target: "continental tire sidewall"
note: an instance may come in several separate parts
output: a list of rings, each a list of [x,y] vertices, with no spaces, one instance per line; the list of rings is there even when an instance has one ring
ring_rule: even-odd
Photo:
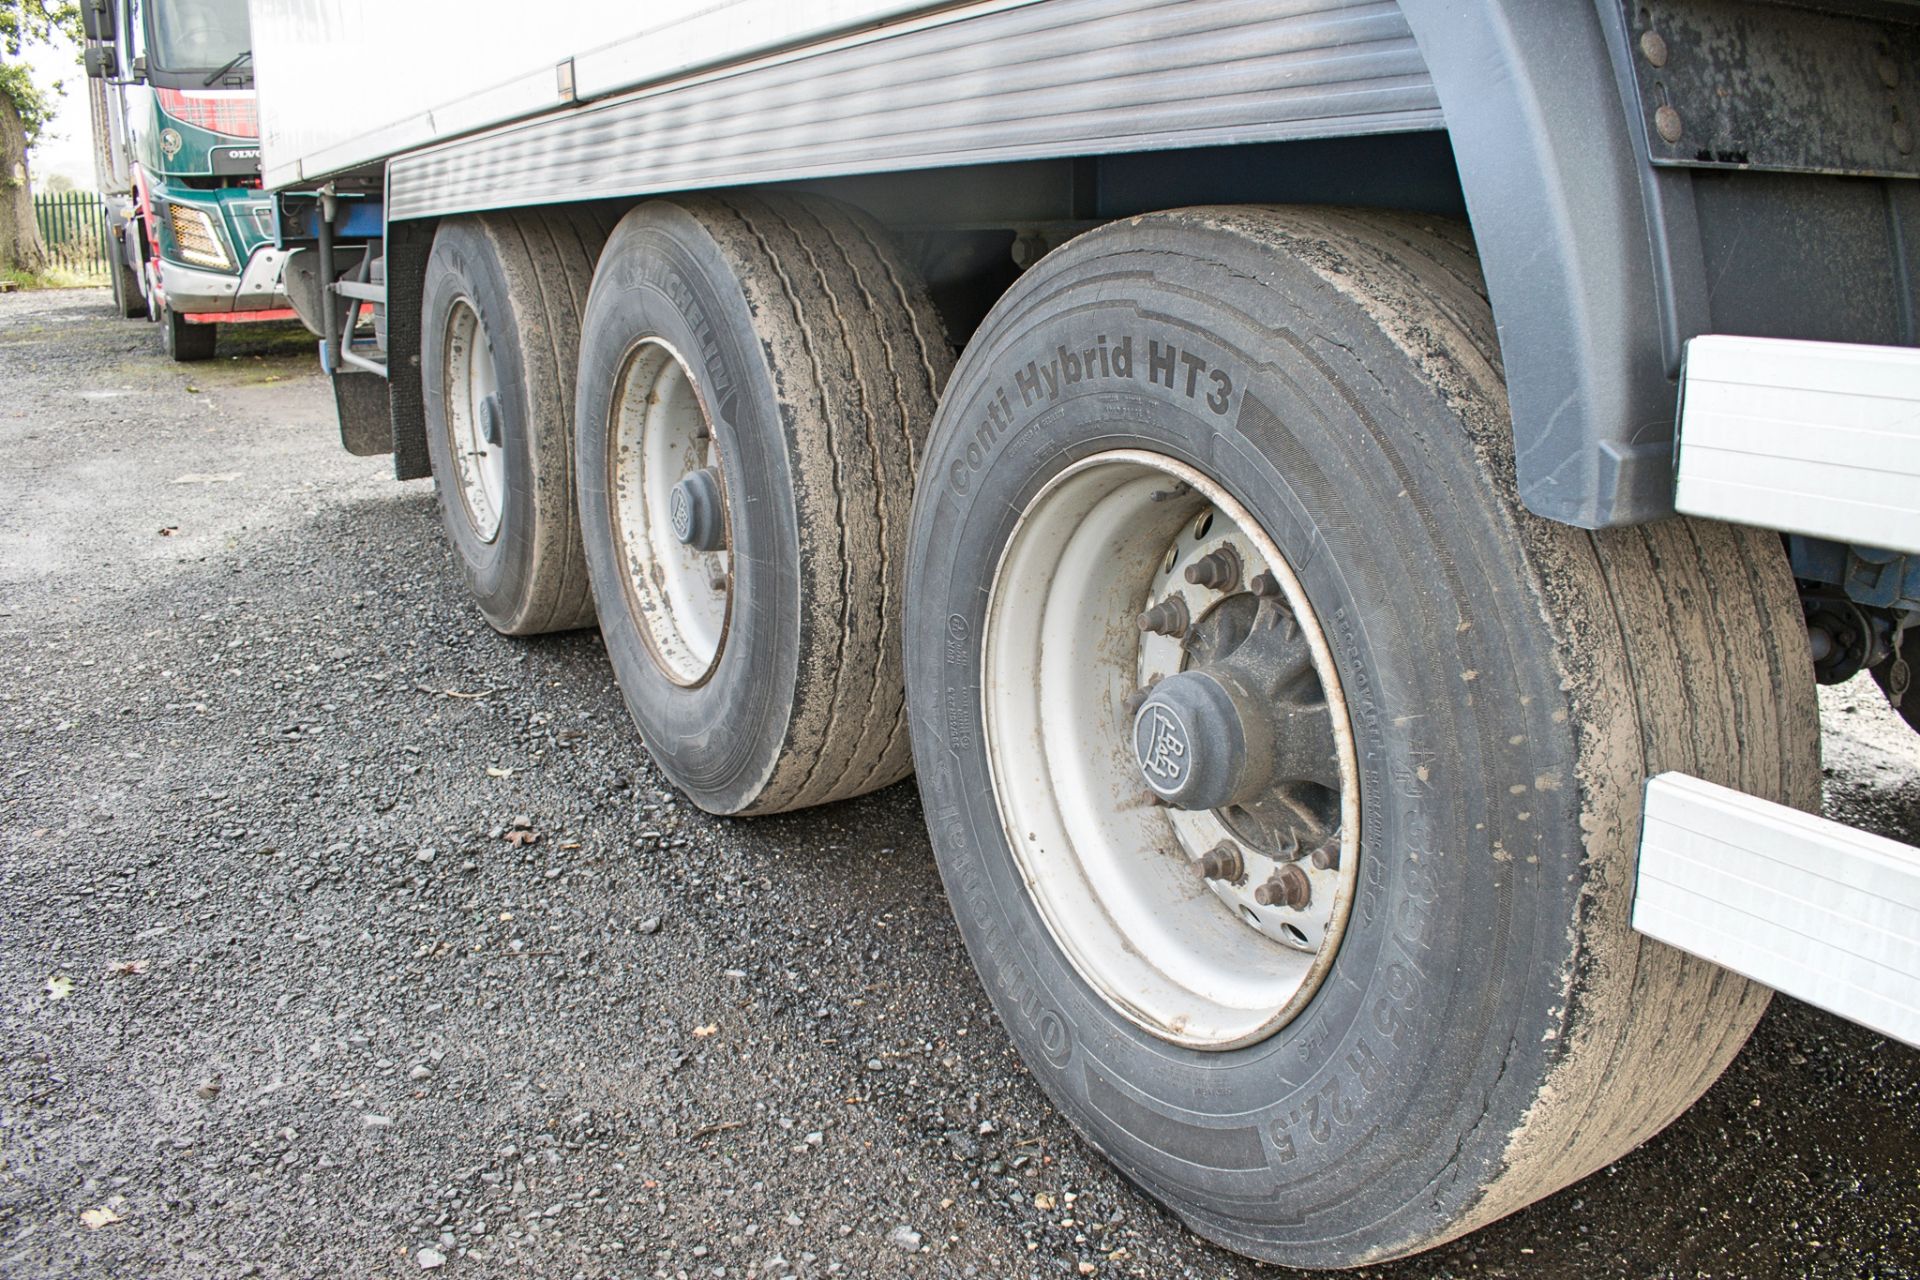
[[[741,812],[761,796],[786,739],[798,672],[801,588],[794,488],[772,376],[754,335],[754,322],[729,266],[697,220],[673,206],[660,202],[635,212],[611,236],[587,307],[577,398],[577,482],[589,572],[595,587],[602,633],[626,703],[650,752],[705,809],[722,813]],[[729,512],[731,608],[716,664],[703,681],[690,687],[670,680],[651,650],[627,591],[611,497],[613,405],[629,355],[648,337],[664,341],[679,354],[702,398],[719,448]]]
[[[526,372],[520,362],[521,341],[503,270],[484,233],[469,224],[447,224],[437,233],[429,259],[422,303],[421,382],[429,453],[444,524],[469,590],[490,624],[510,628],[527,592],[526,584],[535,571],[534,469]],[[464,299],[472,308],[491,347],[502,414],[504,481],[497,535],[490,543],[478,536],[463,496],[459,471],[452,456],[445,382],[446,338],[454,306]]]
[[[1352,1265],[1430,1243],[1476,1196],[1547,1072],[1578,887],[1581,844],[1574,756],[1548,632],[1531,600],[1518,539],[1488,501],[1467,434],[1428,379],[1361,314],[1301,270],[1221,236],[1213,261],[1179,257],[1135,227],[1129,252],[1101,253],[1100,232],[1037,267],[1003,300],[955,371],[923,469],[912,536],[907,671],[917,769],[943,878],[987,990],[1040,1082],[1101,1150],[1204,1234],[1246,1252],[1299,1265]],[[1154,450],[1210,474],[1253,513],[1297,571],[1334,652],[1361,764],[1362,849],[1356,898],[1344,941],[1325,983],[1302,1014],[1265,1042],[1221,1054],[1180,1049],[1134,1026],[1097,996],[1053,941],[1022,882],[997,808],[982,727],[979,677],[988,591],[1018,515],[1042,485],[1078,458],[1117,448]],[[1379,402],[1396,408],[1392,431],[1368,415]]]

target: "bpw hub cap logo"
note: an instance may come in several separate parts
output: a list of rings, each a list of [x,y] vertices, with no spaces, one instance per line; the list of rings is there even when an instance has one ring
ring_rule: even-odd
[[[669,493],[669,515],[672,530],[677,539],[684,543],[691,542],[694,530],[694,514],[691,501],[682,487],[677,484]]]
[[[1150,703],[1140,711],[1134,730],[1134,740],[1137,758],[1146,780],[1157,791],[1171,796],[1179,791],[1191,768],[1191,739],[1187,728],[1169,707],[1159,703]]]

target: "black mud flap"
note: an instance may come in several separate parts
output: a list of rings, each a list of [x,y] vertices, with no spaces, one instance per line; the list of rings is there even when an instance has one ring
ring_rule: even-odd
[[[347,372],[334,374],[332,380],[342,444],[348,452],[357,456],[373,456],[391,453],[394,448],[388,384],[386,379],[370,373]]]
[[[403,481],[431,476],[421,376],[421,309],[427,259],[437,227],[437,219],[390,224],[384,258],[388,304],[385,310],[389,359],[388,383],[391,399],[395,478]]]

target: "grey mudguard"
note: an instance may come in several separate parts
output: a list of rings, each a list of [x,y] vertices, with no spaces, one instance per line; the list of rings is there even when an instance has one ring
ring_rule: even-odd
[[[1588,529],[1633,524],[1672,515],[1672,457],[1680,356],[1685,340],[1704,332],[1912,346],[1917,341],[1912,282],[1920,276],[1920,183],[1859,164],[1858,155],[1885,151],[1886,113],[1870,100],[1920,75],[1920,5],[1886,2],[1862,17],[1853,6],[1794,8],[1719,0],[1663,0],[1635,6],[1631,24],[1619,0],[1401,0],[1443,111],[1496,318],[1513,416],[1519,496],[1533,513]],[[1773,161],[1726,131],[1744,126],[1771,129]],[[1665,116],[1672,138],[1653,133],[1661,109],[1635,77],[1688,108]],[[1732,96],[1739,107],[1711,120],[1694,108]],[[1871,86],[1829,79],[1858,72]]]
[[[1616,78],[1606,29],[1621,22],[1611,2],[1538,4],[1538,0],[1404,0],[1401,6],[1426,59],[1447,123],[1497,321],[1516,433],[1516,464],[1522,501],[1538,515],[1588,528],[1641,522],[1672,513],[1671,443],[1677,391],[1662,351],[1662,292],[1649,226],[1652,200],[1642,183],[1649,179]]]

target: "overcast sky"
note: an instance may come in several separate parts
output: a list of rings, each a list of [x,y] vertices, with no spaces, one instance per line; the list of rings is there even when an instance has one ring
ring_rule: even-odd
[[[81,189],[93,189],[96,184],[91,151],[90,125],[84,72],[77,60],[77,46],[65,41],[56,46],[33,45],[23,57],[31,66],[35,82],[47,90],[56,79],[66,82],[56,115],[29,156],[30,175],[37,190],[54,174],[64,174]]]

